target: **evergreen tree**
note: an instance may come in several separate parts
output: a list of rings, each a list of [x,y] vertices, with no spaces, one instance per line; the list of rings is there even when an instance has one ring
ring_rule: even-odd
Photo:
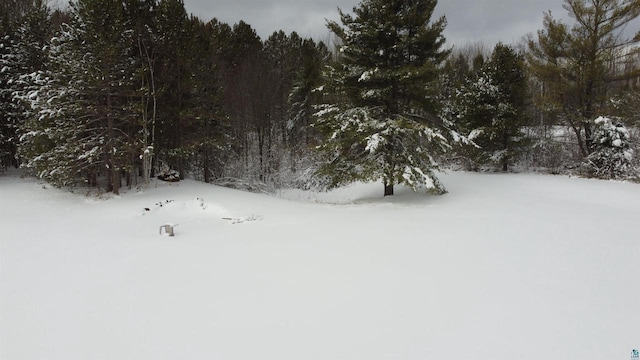
[[[286,127],[289,104],[287,100],[294,79],[293,77],[301,61],[300,50],[302,40],[298,34],[294,32],[287,36],[283,31],[279,31],[272,34],[264,43],[264,50],[265,58],[276,82],[276,91],[273,101],[273,117],[274,122],[273,127],[277,134],[273,134],[286,146],[289,140]]]
[[[313,137],[311,126],[313,119],[314,107],[320,103],[320,91],[316,90],[322,85],[322,70],[328,62],[329,56],[329,51],[323,43],[316,43],[310,39],[305,39],[302,44],[300,49],[301,65],[295,72],[292,87],[288,99],[290,105],[287,125],[288,137],[290,138],[291,148],[296,149],[300,144],[304,147],[309,146]]]
[[[85,108],[90,111],[92,105],[89,98],[82,95],[82,80],[73,77],[67,71],[71,68],[89,68],[92,64],[72,44],[72,39],[76,36],[76,32],[70,28],[64,28],[59,35],[52,40],[48,66],[46,70],[35,75],[31,80],[38,88],[29,92],[24,100],[29,101],[34,113],[21,127],[21,138],[20,155],[24,160],[23,166],[39,177],[43,178],[56,185],[62,186],[74,184],[83,173],[89,178],[100,170],[96,167],[92,167],[93,162],[98,162],[101,149],[97,144],[99,140],[86,131],[89,122],[86,118]]]
[[[305,158],[309,156],[309,151],[305,147],[309,142],[309,128],[313,111],[312,106],[317,104],[318,95],[313,93],[313,89],[320,85],[321,77],[321,70],[325,62],[324,56],[328,54],[323,45],[317,45],[312,39],[304,39],[294,32],[287,36],[281,31],[275,33],[265,42],[263,50],[267,64],[267,71],[271,72],[275,87],[274,96],[269,97],[271,112],[270,117],[272,121],[268,143],[267,160],[270,164],[266,175],[271,176],[273,181],[277,182],[290,180],[282,178],[290,171],[294,174]],[[324,47],[325,54],[321,53]]]
[[[217,66],[213,54],[213,38],[210,24],[206,25],[196,18],[191,18],[192,31],[191,46],[189,52],[189,66],[192,76],[190,80],[191,87],[187,97],[187,102],[183,115],[187,121],[188,126],[185,130],[185,145],[191,154],[190,165],[202,174],[201,180],[209,182],[222,175],[226,157],[225,153],[229,148],[230,140],[227,135],[228,129],[227,118],[222,107],[222,89],[217,77]]]
[[[354,9],[355,17],[340,11],[342,26],[334,22],[329,22],[329,27],[343,43],[340,49],[341,61],[328,73],[329,83],[325,89],[336,103],[322,106],[317,126],[328,138],[319,148],[333,157],[319,172],[331,177],[331,185],[336,186],[359,180],[383,180],[385,195],[393,195],[395,184],[407,184],[415,190],[422,187],[440,193],[446,191],[433,172],[438,166],[435,157],[450,147],[447,138],[449,132],[441,121],[434,116],[437,112],[436,97],[433,92],[439,66],[450,53],[441,49],[446,41],[442,35],[446,22],[444,16],[432,23],[431,19],[437,0],[364,0]]]
[[[258,89],[254,84],[259,79],[252,76],[249,71],[261,72],[253,68],[262,61],[262,43],[256,32],[249,25],[242,21],[232,26],[213,19],[212,23],[213,51],[219,82],[222,88],[222,94],[223,112],[228,116],[230,128],[229,133],[232,143],[232,149],[229,153],[232,158],[233,165],[227,167],[227,175],[231,177],[254,178],[261,170],[252,173],[249,168],[253,157],[252,151],[255,135],[252,129],[259,110],[253,103],[258,100],[252,96]]]
[[[594,145],[594,150],[586,160],[585,165],[592,176],[604,179],[624,179],[638,176],[638,170],[633,167],[634,152],[631,147],[630,142],[631,136],[627,129],[618,118],[600,117],[594,121],[595,128],[592,141]]]
[[[157,51],[156,79],[158,99],[155,145],[159,163],[178,171],[183,178],[188,168],[188,158],[194,153],[187,144],[187,138],[186,133],[190,120],[187,115],[189,97],[192,87],[192,78],[190,72],[190,53],[192,46],[192,40],[191,25],[182,0],[161,0],[156,11],[155,24],[155,44]]]
[[[16,151],[17,139],[16,131],[17,127],[17,106],[14,95],[15,79],[20,76],[18,55],[14,53],[14,41],[15,31],[10,25],[8,19],[3,16],[0,20],[0,123],[0,168],[11,165],[14,161]]]
[[[586,158],[594,149],[592,133],[596,114],[609,112],[610,99],[613,94],[613,84],[630,76],[637,77],[638,73],[624,74],[619,73],[618,66],[628,54],[627,49],[640,41],[640,35],[632,39],[623,37],[623,29],[640,15],[640,3],[636,0],[564,0],[564,7],[576,22],[571,27],[553,18],[549,12],[544,15],[544,29],[539,31],[536,39],[530,39],[528,61],[532,71],[542,84],[540,105],[546,113],[555,117],[572,128],[578,141],[581,155]]]
[[[32,92],[27,96],[38,113],[24,125],[22,137],[24,141],[22,153],[27,161],[27,166],[36,170],[39,175],[61,185],[72,183],[84,175],[90,184],[96,184],[98,176],[104,174],[107,191],[119,192],[122,175],[133,171],[133,165],[140,153],[141,143],[139,136],[139,98],[136,71],[140,68],[134,55],[135,41],[132,37],[133,31],[128,27],[123,3],[116,0],[81,0],[71,3],[72,17],[71,24],[52,42],[49,71],[36,75],[36,80],[42,88]]]
[[[140,105],[140,111],[141,115],[140,122],[141,131],[139,135],[142,145],[140,158],[142,163],[142,176],[144,185],[150,183],[155,157],[155,132],[158,107],[158,96],[156,80],[157,51],[156,46],[156,18],[157,0],[126,0],[126,15],[127,27],[133,29],[134,51],[137,55],[139,67],[138,74],[140,86],[138,90],[141,94]]]
[[[19,160],[17,159],[18,129],[31,113],[27,102],[20,100],[34,85],[29,81],[30,75],[44,69],[47,55],[45,50],[51,36],[50,17],[50,11],[44,2],[40,0],[33,0],[26,3],[31,7],[26,13],[13,21],[6,20],[0,20],[3,24],[4,32],[0,29],[0,165],[10,165],[19,166]]]
[[[491,162],[498,163],[503,171],[507,171],[509,166],[526,145],[522,128],[529,123],[526,113],[527,89],[527,81],[523,57],[515,52],[511,47],[498,43],[495,48],[488,62],[483,65],[479,73],[470,79],[461,89],[457,97],[459,109],[457,116],[459,126],[473,132],[473,141],[478,147],[468,147],[464,150],[469,158],[476,166]]]

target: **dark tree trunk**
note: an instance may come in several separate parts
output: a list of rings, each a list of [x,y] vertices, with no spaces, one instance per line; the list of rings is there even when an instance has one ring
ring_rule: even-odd
[[[120,194],[121,180],[121,175],[119,170],[113,170],[112,169],[111,174],[113,178],[112,183],[112,191],[115,195],[119,195]]]
[[[116,195],[119,195],[120,179],[120,175],[119,170],[116,169],[116,162],[115,157],[112,150],[114,148],[113,144],[115,135],[114,134],[114,121],[113,117],[111,113],[111,109],[112,103],[111,94],[107,92],[107,97],[106,101],[107,105],[107,137],[108,139],[106,143],[108,148],[106,149],[107,155],[107,160],[108,168],[107,175],[109,179],[108,192],[112,192]],[[111,89],[108,89],[110,93]]]
[[[97,176],[95,172],[92,171],[87,173],[87,184],[91,187],[96,187],[98,183],[97,180]]]
[[[585,121],[584,123],[583,121],[584,138],[586,153],[587,151],[587,156],[593,152],[594,150],[594,145],[592,137],[593,133],[590,122]]]
[[[508,132],[505,131],[503,134],[503,151],[505,151],[505,155],[502,160],[502,170],[503,172],[507,172],[508,170],[509,156],[507,156],[509,147],[509,136]]]
[[[569,119],[568,121],[570,126],[573,130],[575,134],[578,141],[579,146],[582,157],[585,158],[589,155],[588,146],[586,140],[583,138],[581,129],[578,124],[574,124],[573,120]]]
[[[384,187],[384,196],[390,196],[394,195],[394,185],[392,184],[386,184],[385,182]]]
[[[208,145],[205,145],[204,150],[203,168],[203,172],[204,182],[209,184],[211,180],[210,176],[209,161],[209,156]]]

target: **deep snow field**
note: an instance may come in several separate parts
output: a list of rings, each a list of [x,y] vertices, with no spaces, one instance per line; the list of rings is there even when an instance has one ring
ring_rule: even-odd
[[[14,173],[0,175],[0,356],[1,360],[178,359],[304,359],[547,360],[629,360],[632,350],[640,348],[640,185],[554,176],[481,174],[454,172],[440,176],[450,194],[435,197],[398,188],[396,197],[382,198],[382,184],[358,184],[328,193],[283,191],[273,196],[246,193],[191,181],[172,184],[155,181],[149,188],[106,199],[56,189],[35,179],[21,179]],[[178,224],[175,237],[159,236],[159,226],[166,223]]]

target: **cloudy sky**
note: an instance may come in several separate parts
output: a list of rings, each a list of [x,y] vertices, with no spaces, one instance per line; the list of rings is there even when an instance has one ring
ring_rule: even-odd
[[[462,45],[472,42],[480,41],[490,46],[499,41],[506,43],[515,43],[528,33],[534,33],[542,27],[542,19],[544,11],[551,10],[555,17],[566,18],[566,12],[562,7],[563,0],[440,0],[436,8],[437,16],[443,15],[447,16],[448,24],[445,35],[450,45]],[[287,32],[296,31],[303,36],[323,40],[328,38],[325,19],[338,20],[337,7],[349,12],[360,0],[184,0],[187,11],[207,21],[215,17],[224,22],[233,24],[243,20],[252,26],[264,40],[275,30],[283,30]]]

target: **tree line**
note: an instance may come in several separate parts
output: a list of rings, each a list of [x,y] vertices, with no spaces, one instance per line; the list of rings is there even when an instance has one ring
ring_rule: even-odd
[[[73,0],[68,11],[52,11],[40,0],[17,1],[21,6],[2,7],[2,71],[0,81],[2,85],[2,157],[5,164],[22,165],[37,175],[59,185],[70,185],[80,181],[96,186],[102,180],[107,191],[118,192],[119,188],[164,172],[173,171],[180,177],[189,174],[207,182],[222,178],[270,180],[273,174],[290,165],[283,162],[284,153],[293,159],[297,149],[309,144],[313,97],[311,91],[330,52],[323,43],[278,31],[263,42],[249,24],[241,22],[232,26],[216,20],[206,22],[188,15],[181,0]]]
[[[43,0],[11,0],[0,6],[0,154],[3,165],[19,165],[59,186],[87,183],[118,194],[120,188],[148,182],[155,175],[171,181],[190,176],[203,181],[259,190],[266,186],[337,186],[357,180],[383,180],[386,195],[393,194],[393,185],[402,184],[441,193],[445,191],[435,174],[441,164],[455,164],[470,170],[510,171],[513,167],[546,169],[555,172],[574,172],[604,178],[637,179],[639,166],[634,152],[638,147],[638,92],[640,70],[637,46],[640,36],[627,36],[624,30],[640,16],[640,3],[629,0],[563,0],[574,23],[566,24],[547,13],[541,30],[516,46],[499,43],[488,51],[484,46],[448,47],[443,34],[447,18],[432,19],[437,0],[363,0],[352,12],[327,25],[335,36],[335,46],[278,30],[263,41],[247,23],[227,24],[214,19],[206,22],[187,13],[181,0],[73,0],[68,10],[50,10]]]

